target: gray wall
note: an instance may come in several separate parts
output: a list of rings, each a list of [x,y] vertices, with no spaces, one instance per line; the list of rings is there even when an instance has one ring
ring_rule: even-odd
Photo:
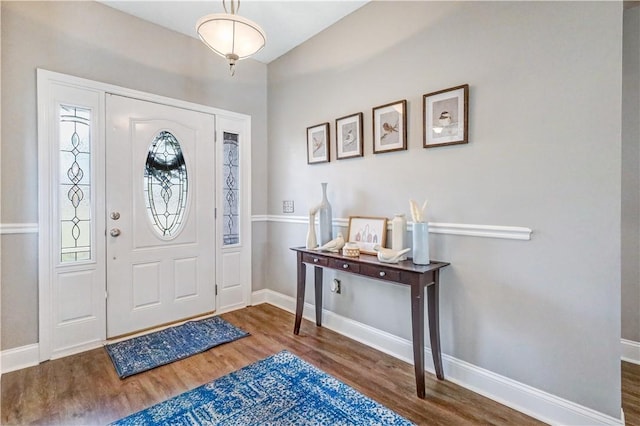
[[[267,172],[266,167],[267,66],[250,59],[239,63],[235,78],[229,77],[225,60],[211,52],[199,41],[127,15],[96,2],[1,2],[2,8],[2,115],[1,172],[3,201],[0,215],[2,223],[37,223],[36,67],[252,115],[253,181],[253,214],[266,213]],[[2,350],[38,342],[37,320],[37,236],[31,235],[2,235]],[[253,268],[255,288],[262,288],[261,253],[257,252],[258,266]],[[264,223],[255,224],[257,248],[264,244],[259,239],[267,235]]]
[[[636,7],[624,11],[623,38],[622,108],[622,270],[622,321],[621,326],[622,338],[640,343],[640,7]]]
[[[621,102],[628,115],[628,85],[639,79],[627,70],[629,45],[625,45],[625,99],[620,94],[622,19],[621,5],[613,3],[513,3],[373,2],[270,65],[267,82],[266,66],[250,60],[240,62],[235,78],[228,77],[224,61],[206,50],[199,42],[92,2],[1,2],[1,159],[2,223],[37,222],[36,66],[43,68],[244,113],[253,117],[253,214],[279,214],[282,199],[294,199],[298,215],[320,200],[320,182],[327,180],[335,217],[363,214],[386,216],[408,211],[407,199],[430,199],[430,221],[525,226],[535,229],[533,239],[527,242],[432,234],[431,256],[453,262],[442,275],[441,324],[444,353],[616,417],[620,414],[619,340],[620,336],[620,246],[634,250],[639,241],[620,240],[621,188],[633,188],[634,180],[620,179],[621,170],[637,174],[638,165],[626,160],[638,155],[626,141],[621,147]],[[1,236],[1,294],[2,350],[37,342],[37,243],[35,234]],[[409,339],[407,289],[343,276],[343,295],[326,294],[326,306],[335,312]],[[421,147],[421,94],[464,83],[471,84],[470,144],[426,150]],[[293,256],[288,247],[304,243],[305,225],[254,223],[254,290],[267,287],[293,296],[295,276]],[[365,157],[320,165],[306,166],[305,127],[330,120],[333,139],[335,118],[360,111],[365,113]],[[409,100],[409,152],[371,154],[371,107],[399,99]],[[633,256],[625,259],[623,337],[639,341],[637,306],[632,305],[638,273]],[[637,24],[637,10],[625,17],[625,29]],[[632,217],[638,201],[632,198],[622,203]],[[625,139],[638,126],[625,120]],[[620,148],[626,149],[622,167]]]
[[[535,230],[531,242],[431,234],[431,256],[452,262],[441,276],[441,324],[443,353],[618,418],[620,414],[620,266],[622,5],[617,3],[505,2],[372,2],[269,65],[268,91],[269,171],[268,213],[278,214],[282,199],[295,200],[299,215],[320,201],[320,182],[327,181],[335,218],[356,215],[388,216],[408,210],[408,199],[429,199],[429,220],[433,222],[525,226]],[[410,338],[408,291],[404,288],[343,275],[343,295],[326,294],[326,306],[334,312],[405,338]],[[470,84],[470,144],[425,150],[422,146],[422,94],[466,83]],[[365,158],[335,161],[318,165],[306,165],[305,127],[330,121],[332,141],[335,136],[335,118],[364,111]],[[287,247],[304,244],[305,225],[270,222],[267,236],[270,265],[267,281],[269,288],[293,296],[295,291],[295,258]],[[372,154],[371,107],[401,99],[408,99],[408,151]]]

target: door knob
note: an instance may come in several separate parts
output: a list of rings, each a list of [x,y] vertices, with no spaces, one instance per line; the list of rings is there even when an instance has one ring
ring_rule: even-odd
[[[110,230],[110,235],[113,237],[118,237],[121,233],[120,229],[116,228],[114,228]]]
[[[120,213],[118,212],[111,212],[110,217],[113,220],[118,220],[120,217]]]

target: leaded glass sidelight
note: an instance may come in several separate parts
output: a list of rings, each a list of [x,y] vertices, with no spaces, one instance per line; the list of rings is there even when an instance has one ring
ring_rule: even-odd
[[[64,263],[91,260],[91,130],[91,110],[72,106],[61,105],[59,111],[59,162],[60,178],[59,183],[60,235],[60,261]]]
[[[144,181],[145,201],[149,220],[159,236],[166,238],[175,237],[183,221],[187,203],[188,185],[187,169],[182,149],[176,137],[168,131],[161,131],[154,139],[148,150],[144,173]]]
[[[223,230],[223,245],[231,245],[239,243],[239,148],[238,134],[224,132],[223,135]]]

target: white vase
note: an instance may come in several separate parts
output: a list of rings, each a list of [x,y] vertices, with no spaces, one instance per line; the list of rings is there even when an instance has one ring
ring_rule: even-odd
[[[406,228],[406,220],[404,214],[396,214],[391,222],[392,237],[391,248],[396,251],[400,251],[406,248],[405,242]],[[399,260],[404,260],[407,258],[406,255],[402,255]]]
[[[328,200],[326,191],[327,189],[327,183],[321,183],[322,186],[323,196],[322,200],[319,206],[319,224],[320,242],[320,246],[325,244],[333,239],[332,224],[332,210],[331,205]]]
[[[313,249],[318,246],[315,228],[315,212],[309,214],[309,219],[307,236],[306,241],[306,249]]]
[[[413,230],[412,234],[413,244],[413,263],[419,265],[426,265],[430,264],[429,249],[429,231],[427,222],[418,222],[413,224]]]

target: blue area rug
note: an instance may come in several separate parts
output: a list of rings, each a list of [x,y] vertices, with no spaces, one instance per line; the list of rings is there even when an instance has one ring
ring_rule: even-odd
[[[222,344],[230,342],[249,335],[250,334],[234,326],[218,316],[196,321],[192,321],[156,332],[105,346],[120,378],[124,378],[163,365],[188,357]]]
[[[117,421],[112,425],[157,425],[161,424],[182,425],[373,425],[410,425],[414,424],[397,414],[288,352],[283,351],[216,380]]]

